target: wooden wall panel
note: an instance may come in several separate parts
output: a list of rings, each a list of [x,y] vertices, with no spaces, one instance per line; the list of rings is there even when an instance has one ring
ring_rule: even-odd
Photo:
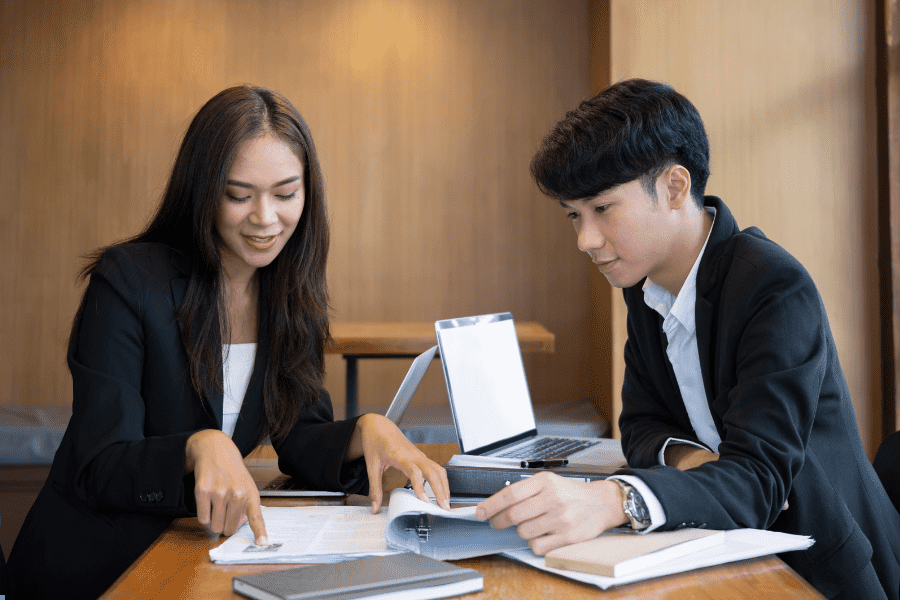
[[[884,355],[882,359],[886,374],[885,385],[890,387],[884,393],[884,407],[885,419],[882,425],[884,437],[900,429],[900,335],[900,0],[879,0],[881,30],[876,33],[879,43],[878,80],[880,130],[879,131],[882,207],[882,258],[883,296],[882,313],[884,320],[882,324]]]
[[[532,394],[538,402],[589,396],[588,272],[558,209],[537,191],[526,169],[532,153],[552,124],[589,92],[587,1],[453,0],[414,1],[170,0],[0,0],[0,308],[0,404],[69,404],[72,395],[63,356],[70,322],[82,289],[74,283],[82,253],[138,231],[156,206],[181,135],[198,107],[219,90],[239,82],[271,87],[287,95],[307,118],[319,149],[328,188],[334,236],[328,272],[335,318],[342,320],[425,320],[509,310],[520,320],[538,320],[558,335],[555,355],[526,359]],[[361,403],[387,406],[407,367],[404,360],[361,364]],[[439,370],[433,369],[416,402],[442,404],[447,400]],[[343,398],[343,363],[335,356],[328,361],[328,387],[339,406]]]
[[[874,3],[862,0],[805,0],[786,3],[775,0],[675,0],[663,3],[650,0],[611,0],[611,80],[637,76],[666,81],[690,98],[703,116],[711,142],[712,172],[706,192],[723,197],[742,228],[755,225],[797,257],[808,268],[823,298],[853,400],[864,444],[871,456],[880,437],[881,393],[877,234],[878,198],[875,144]],[[618,293],[613,293],[613,387],[620,393],[625,310]]]

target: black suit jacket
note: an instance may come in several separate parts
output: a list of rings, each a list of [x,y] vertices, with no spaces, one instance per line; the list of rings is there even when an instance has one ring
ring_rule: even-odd
[[[223,404],[221,388],[201,399],[191,385],[187,355],[175,314],[185,295],[191,263],[182,252],[157,244],[132,244],[106,251],[89,280],[81,326],[67,356],[73,380],[73,413],[45,485],[25,521],[8,559],[14,598],[97,597],[160,535],[173,518],[195,515],[193,475],[184,473],[185,444],[192,433],[205,429],[221,429]],[[365,467],[361,460],[345,465],[342,459],[356,420],[334,422],[330,399],[324,389],[304,411],[285,440],[275,445],[281,470],[304,479],[317,489],[366,493]],[[262,387],[268,351],[268,336],[262,316],[255,365],[232,439],[244,456],[253,449],[265,424]]]
[[[822,301],[808,273],[793,257],[754,227],[741,232],[727,207],[719,198],[707,197],[705,203],[718,211],[697,275],[696,334],[703,381],[712,417],[722,441],[719,460],[685,472],[658,465],[658,453],[669,436],[700,442],[694,434],[669,360],[660,315],[645,304],[641,284],[624,290],[628,313],[628,339],[625,350],[626,368],[620,424],[624,450],[633,474],[640,477],[658,497],[666,513],[666,530],[690,525],[720,529],[759,528],[812,536],[816,542],[808,551],[783,554],[782,558],[827,596],[897,599],[900,592],[900,520],[863,451],[851,399],[842,373]],[[781,511],[786,499],[790,508]]]

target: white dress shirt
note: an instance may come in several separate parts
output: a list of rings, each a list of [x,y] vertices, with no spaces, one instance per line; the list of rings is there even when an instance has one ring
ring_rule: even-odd
[[[231,437],[236,426],[236,422],[252,375],[257,344],[252,343],[223,345],[223,410],[222,431]]]

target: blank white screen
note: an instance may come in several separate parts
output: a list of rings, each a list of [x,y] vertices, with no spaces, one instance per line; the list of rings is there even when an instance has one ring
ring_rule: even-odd
[[[470,451],[535,428],[535,422],[518,342],[513,321],[507,320],[485,322],[440,330],[440,347],[442,359],[445,363],[445,373],[452,396],[451,401],[457,422],[463,451]]]

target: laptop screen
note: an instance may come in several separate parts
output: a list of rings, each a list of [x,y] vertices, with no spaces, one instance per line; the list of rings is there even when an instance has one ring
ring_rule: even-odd
[[[463,453],[491,449],[512,438],[536,433],[536,425],[514,323],[510,313],[495,314],[439,321],[435,324],[449,397],[459,439],[460,449]]]

